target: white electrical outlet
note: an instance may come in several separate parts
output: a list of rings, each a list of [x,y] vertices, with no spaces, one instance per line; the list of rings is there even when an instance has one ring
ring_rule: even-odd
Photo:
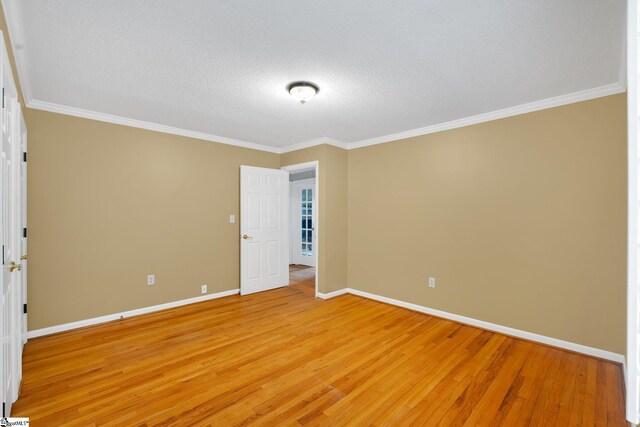
[[[148,275],[147,278],[147,285],[149,285],[150,286],[155,284],[155,275]]]
[[[201,292],[202,294],[206,294],[207,292],[207,286],[208,285],[205,284],[201,285]]]
[[[431,288],[435,288],[436,286],[436,279],[433,277],[429,277],[428,282],[428,286]]]

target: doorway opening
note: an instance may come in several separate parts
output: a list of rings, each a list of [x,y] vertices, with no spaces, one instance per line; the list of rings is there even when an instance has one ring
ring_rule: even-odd
[[[318,276],[317,272],[318,258],[318,199],[318,161],[282,167],[289,173],[289,282],[291,286],[310,296],[317,296],[317,290]]]

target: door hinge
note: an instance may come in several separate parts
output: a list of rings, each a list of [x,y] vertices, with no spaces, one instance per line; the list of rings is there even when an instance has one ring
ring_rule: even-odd
[[[6,246],[2,245],[2,263],[4,266],[5,262],[5,247]]]
[[[2,91],[2,108],[5,108],[5,89],[3,86]]]
[[[25,304],[27,303],[23,304],[23,313],[26,314],[27,314],[27,304]]]
[[[27,238],[27,229],[25,226],[23,229],[23,238]]]
[[[2,407],[2,416],[3,418],[6,417],[6,402],[3,402]]]
[[[23,152],[23,162],[27,162],[27,152]]]

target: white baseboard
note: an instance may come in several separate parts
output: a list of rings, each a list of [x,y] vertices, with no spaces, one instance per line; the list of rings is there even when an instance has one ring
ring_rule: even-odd
[[[347,293],[382,302],[438,317],[489,330],[511,336],[552,346],[612,361],[624,365],[625,361],[624,355],[596,348],[570,342],[537,334],[513,328],[487,322],[455,314],[418,305],[350,288],[349,288],[325,294],[318,294],[319,298],[327,299]]]
[[[330,299],[347,293],[382,302],[438,317],[516,337],[608,360],[625,365],[625,359],[623,355],[616,353],[541,335],[521,330],[479,320],[398,300],[350,288],[346,288],[328,293],[316,293],[320,299]],[[28,339],[84,327],[153,312],[232,295],[239,294],[239,288],[216,293],[167,303],[89,319],[54,326],[26,332]]]
[[[340,290],[335,291],[328,293],[323,293],[317,292],[316,296],[322,299],[327,299],[339,296],[348,293],[349,289],[342,289]]]
[[[27,332],[27,339],[38,337],[98,324],[120,319],[172,308],[200,302],[224,297],[240,293],[238,288],[230,290],[191,298],[167,303],[128,311],[119,313],[106,315],[98,317],[49,327],[40,329],[32,330]]]

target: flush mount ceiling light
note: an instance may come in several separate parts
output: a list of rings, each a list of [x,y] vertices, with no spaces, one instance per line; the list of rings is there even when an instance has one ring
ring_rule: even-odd
[[[288,92],[298,101],[303,104],[312,99],[319,91],[318,86],[310,82],[300,81],[289,84],[287,87]]]

